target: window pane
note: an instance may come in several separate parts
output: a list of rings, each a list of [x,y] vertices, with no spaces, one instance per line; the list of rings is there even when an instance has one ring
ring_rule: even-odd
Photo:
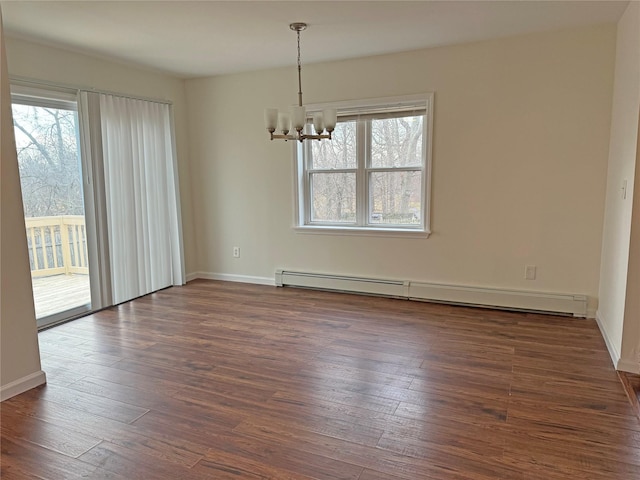
[[[311,214],[311,221],[316,222],[347,223],[352,223],[356,221],[356,177],[355,173],[315,173],[311,175],[311,201],[312,205]]]
[[[370,206],[369,223],[376,224],[399,225],[419,225],[421,221],[422,202],[421,197],[422,185],[422,173],[417,171],[400,171],[396,172],[371,172],[369,178]]]
[[[390,168],[395,167],[418,166],[423,164],[423,115],[373,120],[371,122],[371,168]]]
[[[311,146],[312,150],[312,163],[311,168],[316,169],[333,169],[356,168],[357,163],[356,156],[356,121],[339,122],[333,132],[331,141],[313,141]]]

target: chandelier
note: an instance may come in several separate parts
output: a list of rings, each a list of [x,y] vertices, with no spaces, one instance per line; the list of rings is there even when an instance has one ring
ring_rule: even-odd
[[[336,109],[329,108],[325,109],[321,112],[314,113],[312,118],[315,134],[307,134],[303,133],[307,118],[306,110],[302,102],[301,73],[300,36],[300,32],[308,28],[306,23],[297,22],[289,25],[290,29],[297,33],[297,59],[298,81],[298,105],[291,107],[290,112],[280,112],[274,108],[265,109],[265,124],[266,128],[270,134],[270,139],[297,140],[301,142],[308,139],[313,140],[332,139],[331,134],[334,130],[337,120],[337,114]],[[275,134],[277,128],[282,134]]]

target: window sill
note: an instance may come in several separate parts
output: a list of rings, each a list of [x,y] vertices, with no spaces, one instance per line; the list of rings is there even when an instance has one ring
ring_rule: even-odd
[[[428,238],[432,232],[425,230],[413,230],[397,228],[352,227],[328,226],[303,225],[305,226],[294,226],[295,233],[304,234],[339,235],[360,236],[400,237],[405,238]]]

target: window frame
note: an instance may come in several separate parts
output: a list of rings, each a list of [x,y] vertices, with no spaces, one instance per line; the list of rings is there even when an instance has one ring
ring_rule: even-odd
[[[338,109],[338,122],[342,118],[351,118],[358,115],[369,116],[376,112],[386,111],[392,114],[419,109],[424,110],[422,147],[424,160],[422,166],[392,167],[371,167],[370,140],[371,119],[356,122],[356,157],[357,164],[355,168],[328,169],[307,168],[310,157],[311,141],[295,142],[293,153],[295,161],[295,210],[294,229],[300,233],[313,233],[324,234],[426,237],[430,235],[432,141],[433,119],[433,92],[423,94],[307,105],[308,118],[315,112],[329,107]],[[371,209],[370,184],[369,178],[373,172],[406,172],[417,171],[422,172],[421,193],[422,203],[420,224],[414,225],[384,224],[370,223],[369,216]],[[352,223],[344,223],[311,221],[311,174],[324,172],[337,173],[356,172],[356,221]]]

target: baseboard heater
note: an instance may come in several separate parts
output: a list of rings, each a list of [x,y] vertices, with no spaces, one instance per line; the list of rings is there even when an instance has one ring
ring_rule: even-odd
[[[297,272],[277,270],[275,282],[277,286],[292,286],[337,291],[351,292],[394,297],[399,298],[407,298],[407,290],[408,282],[399,281],[337,275]]]
[[[568,314],[578,317],[587,317],[587,298],[583,295],[547,293],[492,288],[464,286],[350,276],[278,270],[275,276],[276,286],[288,286],[366,294],[422,301],[431,301],[494,308]]]

